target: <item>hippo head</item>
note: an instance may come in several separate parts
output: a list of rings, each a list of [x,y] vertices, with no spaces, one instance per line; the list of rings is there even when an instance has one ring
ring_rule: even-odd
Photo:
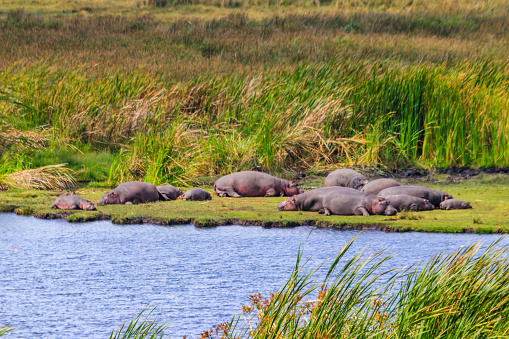
[[[423,199],[422,203],[416,204],[413,204],[410,207],[411,210],[431,210],[435,209],[435,207],[429,200],[425,199]],[[415,209],[414,206],[414,205],[415,205]]]
[[[361,190],[364,186],[365,185],[369,182],[367,179],[359,178],[354,178],[352,182],[353,188],[357,190]]]
[[[96,210],[96,208],[93,203],[92,201],[87,200],[83,202],[82,202],[80,207],[81,207],[82,210]]]
[[[304,193],[304,191],[296,186],[298,185],[296,184],[291,181],[290,180],[288,184],[284,189],[287,196],[293,196],[299,194]]]
[[[97,204],[100,206],[106,205],[109,204],[120,204],[120,198],[118,194],[114,191],[110,191],[105,194],[104,194],[102,198]]]
[[[384,214],[390,216],[396,215],[398,211],[397,210],[397,209],[393,207],[393,206],[389,204],[386,209],[385,208]]]
[[[389,215],[395,215],[398,211],[392,206],[383,198],[378,197],[374,202],[371,207],[373,215],[374,214],[379,215],[384,215],[382,214]]]
[[[297,203],[295,198],[288,198],[287,200],[279,204],[278,205],[278,210],[281,211],[297,211],[298,209]]]

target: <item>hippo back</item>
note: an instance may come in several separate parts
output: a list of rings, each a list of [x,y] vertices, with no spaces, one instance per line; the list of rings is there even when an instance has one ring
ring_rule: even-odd
[[[387,178],[381,178],[383,179],[379,179],[372,181],[368,182],[360,191],[365,192],[372,195],[378,195],[379,192],[385,189],[390,187],[401,186],[402,184],[395,180]]]
[[[364,185],[368,183],[367,177],[360,173],[354,170],[350,169],[340,169],[330,173],[325,179],[325,186],[339,186],[351,188],[356,189],[361,189]]]

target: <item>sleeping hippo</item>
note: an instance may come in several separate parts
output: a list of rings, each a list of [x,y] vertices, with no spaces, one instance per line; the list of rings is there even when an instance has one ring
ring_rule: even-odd
[[[253,171],[244,171],[230,174],[222,177],[217,180],[214,185],[214,190],[219,197],[263,197],[286,196],[293,196],[303,192],[293,182],[278,178],[265,173]]]
[[[432,210],[435,208],[434,205],[429,202],[429,200],[412,196],[406,195],[391,195],[384,198],[389,202],[389,204],[395,208],[399,211],[407,210],[412,211],[417,211]]]
[[[462,201],[458,199],[448,199],[440,203],[440,209],[444,210],[461,209],[469,209],[473,207],[467,202]]]
[[[437,209],[439,207],[441,202],[447,199],[451,199],[453,197],[445,192],[440,191],[431,189],[426,187],[418,186],[411,186],[403,185],[399,186],[387,188],[379,192],[377,196],[384,197],[384,198],[391,195],[408,195],[425,199],[429,200]]]
[[[403,185],[402,184],[395,180],[387,178],[381,178],[383,179],[379,179],[372,181],[371,181],[362,187],[361,191],[373,195],[378,195],[378,193],[384,189],[391,187],[399,186]]]
[[[325,186],[339,186],[351,188],[359,190],[366,184],[369,182],[366,176],[354,170],[350,169],[340,169],[330,173],[325,179]]]
[[[196,201],[211,200],[212,198],[209,192],[206,191],[200,188],[194,188],[192,189],[187,191],[184,196],[182,200],[191,201]]]
[[[160,194],[160,200],[164,200],[166,201],[171,200],[175,200],[180,196],[184,194],[185,193],[181,190],[171,185],[166,185],[162,186],[158,186],[157,189]]]
[[[67,196],[62,196],[56,199],[56,201],[52,204],[50,208],[63,209],[71,209],[92,210],[96,210],[96,208],[92,202],[81,197],[76,195],[65,195]]]
[[[126,182],[119,185],[114,189],[104,194],[102,198],[98,203],[99,206],[110,204],[136,204],[154,202],[159,200],[159,193],[157,189],[153,184],[139,181],[134,181],[130,182]]]
[[[328,193],[323,199],[323,204],[325,215],[361,215],[366,216],[375,215],[395,215],[398,211],[393,207],[383,198],[354,190],[338,190]]]
[[[335,187],[323,187],[314,189],[308,192],[303,193],[287,198],[287,200],[278,204],[278,211],[318,211],[323,210],[323,198],[329,193],[333,191],[340,190],[348,190],[357,191],[350,188],[333,186]]]

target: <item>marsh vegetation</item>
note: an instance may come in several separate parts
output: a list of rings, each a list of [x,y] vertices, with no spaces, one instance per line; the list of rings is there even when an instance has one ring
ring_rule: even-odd
[[[80,181],[105,181],[114,184],[131,179],[186,184],[198,177],[225,174],[233,171],[257,169],[277,174],[336,168],[341,165],[380,166],[384,168],[469,166],[474,167],[509,166],[508,139],[509,110],[508,27],[509,6],[503,1],[480,2],[416,1],[409,3],[395,1],[369,2],[344,1],[320,2],[217,2],[204,0],[196,3],[98,2],[92,7],[57,1],[17,9],[5,3],[0,19],[0,37],[5,47],[0,52],[0,131],[1,174],[68,162]],[[63,12],[53,11],[58,4]]]

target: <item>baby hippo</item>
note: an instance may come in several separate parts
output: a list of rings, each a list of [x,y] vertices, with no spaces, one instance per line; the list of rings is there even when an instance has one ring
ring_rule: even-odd
[[[186,192],[183,198],[183,200],[194,201],[212,200],[210,193],[200,188],[195,188]]]
[[[467,202],[462,201],[457,199],[448,199],[440,203],[440,209],[444,210],[461,209],[469,209],[473,207]]]
[[[71,209],[92,210],[96,210],[96,208],[92,202],[81,197],[76,195],[68,195],[57,198],[56,201],[52,204],[51,208],[64,209]]]
[[[333,214],[338,215],[361,215],[365,216],[376,215],[395,215],[398,211],[393,207],[383,198],[367,194],[363,192],[346,190],[337,190],[326,195],[323,200],[323,204],[325,215],[329,215]]]
[[[171,185],[165,185],[163,186],[158,186],[157,189],[160,195],[160,200],[164,200],[166,201],[171,200],[175,200],[180,196],[184,194],[183,191]]]
[[[433,204],[431,204],[429,200],[421,198],[411,196],[407,195],[391,195],[384,198],[389,202],[389,204],[395,208],[399,211],[408,210],[413,211],[417,211],[432,210],[435,208]]]

